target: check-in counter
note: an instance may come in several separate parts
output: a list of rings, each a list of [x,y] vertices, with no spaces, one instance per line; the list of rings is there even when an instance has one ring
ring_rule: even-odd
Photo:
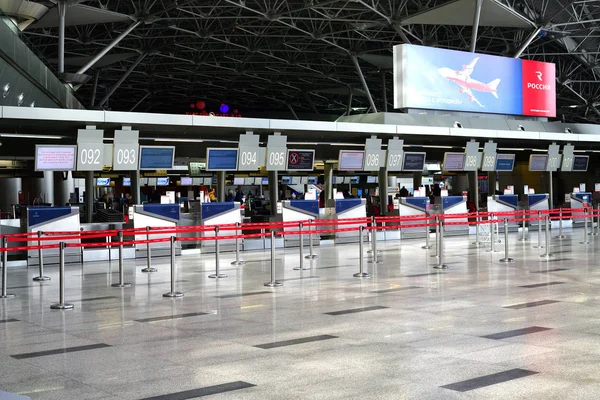
[[[591,213],[592,198],[592,194],[589,192],[580,192],[578,193],[572,193],[570,197],[571,197],[571,209],[580,209],[584,208],[584,205],[587,204]],[[584,223],[583,212],[575,212],[575,211],[571,213],[573,218],[572,222],[573,226],[583,226]]]
[[[287,223],[301,221],[314,220],[318,219],[319,213],[319,204],[318,200],[286,200],[282,202],[282,222]],[[284,246],[288,247],[299,246],[299,239],[298,235],[284,235]],[[319,243],[319,235],[313,235],[313,246],[318,245]],[[299,227],[297,226],[285,228],[284,231],[298,231]],[[308,244],[308,235],[303,238],[305,245]],[[303,231],[308,231],[308,227],[303,227]]]
[[[80,216],[78,207],[28,207],[21,215],[21,229],[26,232],[76,232],[80,231]],[[81,255],[81,248],[67,248],[65,251],[65,262],[79,262]],[[44,263],[58,263],[59,248],[54,249],[46,249],[43,251]],[[28,265],[39,265],[38,250],[27,251]],[[73,243],[80,243],[80,239],[70,239],[72,240],[44,241],[41,244],[48,245],[56,244],[60,242]],[[33,242],[23,242],[22,245],[37,245],[37,241]]]
[[[147,227],[174,228],[178,226],[180,218],[180,208],[178,204],[165,204],[147,203],[142,205],[134,205],[133,216],[134,228],[139,229],[143,229]],[[151,249],[165,250],[170,248],[170,242],[165,242],[161,243],[151,243]],[[147,244],[136,245],[136,254],[141,257],[146,257]],[[158,239],[169,238],[176,235],[176,233],[167,233],[163,234],[151,234],[150,239]],[[135,239],[143,240],[146,238],[138,235]],[[160,252],[156,255],[162,255]]]
[[[366,199],[360,198],[350,198],[348,199],[336,199],[328,200],[328,206],[336,212],[329,216],[336,219],[357,218],[366,218]],[[368,225],[365,223],[358,223],[339,226],[340,229],[356,229],[356,231],[340,232],[336,232],[335,237],[335,244],[346,243],[359,243],[359,238],[358,227]],[[332,229],[337,229],[337,226],[332,226]]]
[[[213,228],[218,226],[241,223],[241,206],[239,202],[209,202],[201,204],[201,225]],[[235,239],[229,240],[221,240],[219,243],[220,251],[228,251],[235,250]],[[215,252],[215,240],[203,240],[200,245],[204,252]],[[235,235],[236,230],[220,230],[217,236],[230,236]],[[215,237],[214,230],[202,232],[201,237]],[[243,239],[239,239],[241,250],[243,247]]]
[[[527,207],[529,211],[534,212],[532,213],[536,214],[538,210],[543,212],[549,209],[549,194],[525,194],[523,198]],[[530,227],[538,227],[538,223],[537,219],[529,222]]]
[[[426,213],[430,211],[430,199],[427,197],[405,197],[407,198],[400,198],[399,213],[401,217],[424,217]],[[423,238],[428,228],[424,226],[422,227],[401,228],[401,236],[403,239],[408,238]],[[425,224],[427,221],[424,219],[413,221],[401,222],[400,226],[405,225]]]
[[[516,212],[519,208],[518,195],[494,195],[492,196],[488,196],[487,203],[487,211],[491,213],[508,212]],[[518,230],[519,223],[515,221],[509,221],[515,217],[509,217],[508,227],[510,232],[514,232]],[[504,225],[502,221],[499,221],[498,228],[500,232],[504,232]]]
[[[442,197],[436,197],[435,202],[435,211],[440,214],[445,215],[453,215],[453,217],[447,219],[446,222],[453,223],[460,223],[460,225],[446,224],[444,226],[444,233],[450,235],[462,235],[460,234],[468,235],[469,231],[467,214],[468,212],[468,208],[466,203],[467,199],[466,196],[444,196]],[[465,214],[464,218],[463,218],[456,214]]]

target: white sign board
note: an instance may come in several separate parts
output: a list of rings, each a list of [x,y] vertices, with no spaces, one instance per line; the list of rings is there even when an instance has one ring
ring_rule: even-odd
[[[46,145],[36,145],[35,154],[35,171],[72,171],[75,169],[76,159],[76,154],[77,146],[73,145],[62,146]]]

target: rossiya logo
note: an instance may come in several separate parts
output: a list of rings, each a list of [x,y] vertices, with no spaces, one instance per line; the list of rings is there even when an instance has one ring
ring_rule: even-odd
[[[543,73],[540,71],[536,71],[535,74],[537,75],[538,79],[538,80],[543,81]]]
[[[530,89],[541,90],[548,91],[552,90],[552,86],[550,84],[536,83],[528,82],[527,84],[527,88]],[[535,71],[535,75],[537,76],[538,80],[543,82],[543,75],[542,71]]]

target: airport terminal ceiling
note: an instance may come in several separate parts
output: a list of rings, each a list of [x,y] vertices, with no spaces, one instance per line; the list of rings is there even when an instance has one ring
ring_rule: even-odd
[[[473,43],[473,23],[477,0],[436,1],[400,0],[256,0],[175,1],[89,0],[85,1],[66,1],[65,73],[75,73],[119,35],[126,33],[125,37],[95,65],[83,72],[90,78],[77,89],[77,96],[88,106],[124,111],[179,113],[208,111],[218,113],[285,118],[321,114],[324,119],[340,116],[348,111],[350,92],[352,96],[351,113],[363,113],[373,109],[354,63],[355,56],[377,110],[392,109],[392,45],[407,43],[469,51]],[[600,82],[596,77],[600,71],[598,23],[600,8],[596,1],[538,0],[482,0],[475,48],[476,52],[539,60],[556,63],[558,117],[567,122],[599,122]],[[58,65],[58,7],[55,1],[0,0],[0,9],[14,17],[33,46],[57,69]],[[38,4],[36,15],[25,16],[18,12],[33,5]]]

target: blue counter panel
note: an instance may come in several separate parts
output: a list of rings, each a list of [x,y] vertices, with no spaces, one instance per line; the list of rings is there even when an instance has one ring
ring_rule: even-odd
[[[574,193],[573,196],[574,197],[578,199],[582,202],[583,202],[583,197],[586,196],[588,197],[588,202],[592,202],[591,201],[592,196],[590,192],[581,192],[579,193]]]
[[[515,209],[518,208],[518,196],[516,195],[499,195],[495,197],[498,201],[507,205],[513,206]]]
[[[423,210],[423,211],[427,211],[428,210],[428,206],[430,203],[430,199],[427,197],[408,197],[406,198],[405,199],[405,203]]]
[[[318,215],[319,213],[319,202],[316,200],[291,200],[290,202],[290,206],[297,209],[305,211],[311,214]],[[337,204],[336,207],[337,209]]]
[[[358,198],[354,199],[339,199],[335,200],[336,208],[336,213],[339,214],[346,211],[359,206],[362,204],[362,199]]]
[[[201,209],[201,216],[203,220],[210,218],[222,213],[235,209],[235,202],[213,202],[211,203],[203,203]]]
[[[34,208],[28,208],[28,222],[30,227],[45,223],[59,218],[67,216],[72,214],[72,207],[36,207]]]
[[[180,220],[180,206],[177,204],[158,204],[148,203],[143,205],[143,211],[147,213],[175,220]]]
[[[548,195],[544,194],[529,194],[528,197],[528,203],[530,207],[534,205],[547,199],[548,197]]]
[[[444,210],[450,208],[463,202],[465,202],[465,198],[462,196],[444,196],[446,197],[442,197],[442,206]]]

